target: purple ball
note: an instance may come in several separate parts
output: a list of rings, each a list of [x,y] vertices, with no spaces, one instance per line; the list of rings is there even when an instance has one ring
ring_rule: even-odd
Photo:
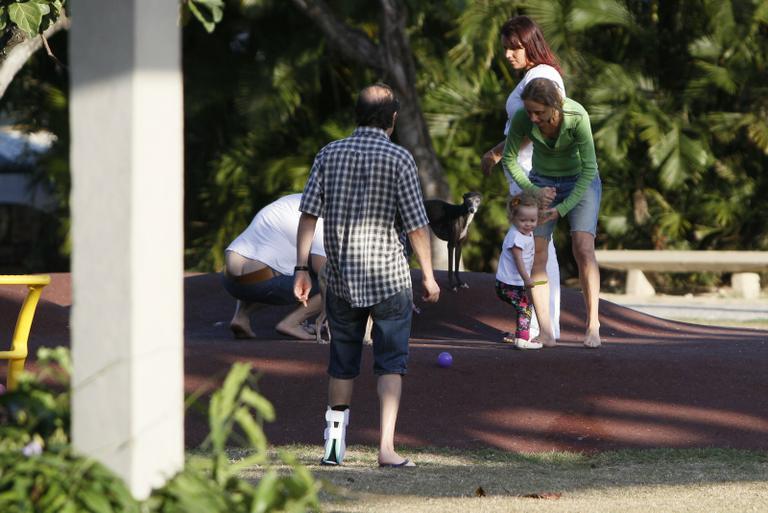
[[[438,356],[437,362],[440,367],[447,368],[451,366],[453,361],[453,358],[451,354],[447,352],[441,352]]]

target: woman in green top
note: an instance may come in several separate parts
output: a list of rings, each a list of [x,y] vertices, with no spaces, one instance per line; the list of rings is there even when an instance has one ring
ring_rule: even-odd
[[[531,80],[522,93],[524,108],[518,111],[511,121],[502,159],[503,165],[521,188],[538,194],[544,207],[540,215],[539,224],[534,233],[536,250],[532,273],[533,282],[546,280],[547,247],[558,219],[568,216],[571,232],[573,253],[576,261],[587,310],[587,326],[584,345],[593,348],[600,347],[598,309],[600,281],[594,246],[601,192],[601,184],[598,172],[589,116],[580,104],[568,98],[563,98],[556,83],[544,78]],[[549,314],[549,286],[544,284],[531,290],[541,330],[537,341],[546,346],[556,346]],[[521,143],[527,138],[533,143],[532,171],[528,177],[517,163],[517,156]]]

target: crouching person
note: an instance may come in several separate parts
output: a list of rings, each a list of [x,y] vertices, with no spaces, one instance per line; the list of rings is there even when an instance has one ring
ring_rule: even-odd
[[[413,299],[410,272],[399,233],[405,230],[422,269],[423,301],[437,302],[440,291],[432,272],[428,224],[414,159],[407,151],[389,140],[397,118],[398,102],[391,88],[380,83],[361,90],[356,106],[357,128],[349,137],[327,144],[316,157],[298,209],[302,212],[297,233],[297,262],[294,291],[298,301],[307,301],[312,283],[306,270],[317,217],[324,219],[327,284],[326,311],[331,334],[328,397],[323,464],[337,465],[342,463],[346,446],[345,439],[355,378],[359,375],[366,320],[370,314],[373,322],[374,373],[378,375],[377,389],[380,402],[380,444],[378,460],[381,467],[414,466],[413,462],[397,454],[394,447],[394,436],[402,386],[402,376],[406,374]]]

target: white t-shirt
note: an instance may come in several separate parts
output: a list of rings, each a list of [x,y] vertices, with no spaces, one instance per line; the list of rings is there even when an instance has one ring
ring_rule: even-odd
[[[555,68],[546,64],[540,64],[528,70],[508,97],[506,104],[507,120],[504,130],[504,136],[508,134],[511,119],[518,110],[524,108],[523,102],[521,96],[523,91],[528,83],[535,78],[546,78],[555,82],[560,89],[564,98],[565,96],[565,88],[562,78]],[[523,170],[528,174],[532,167],[532,157],[533,151],[531,142],[527,142],[524,146],[520,148],[517,161]],[[508,172],[504,170],[510,185],[510,194],[514,196],[522,191]]]
[[[296,241],[298,225],[301,214],[299,207],[301,199],[301,194],[292,194],[283,197],[266,206],[257,213],[248,227],[228,246],[227,250],[235,252],[247,258],[262,262],[283,275],[293,275],[296,262]],[[310,253],[325,256],[323,241],[323,223],[321,218],[318,218]]]
[[[497,280],[510,285],[524,286],[524,283],[515,264],[511,249],[518,246],[522,251],[522,257],[524,268],[530,277],[535,251],[535,247],[534,238],[532,233],[526,236],[519,232],[516,227],[512,225],[506,235],[502,245],[502,249],[496,275]]]

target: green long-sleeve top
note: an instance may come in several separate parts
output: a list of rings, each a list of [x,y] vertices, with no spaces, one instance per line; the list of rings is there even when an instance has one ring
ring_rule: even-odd
[[[517,158],[521,142],[527,137],[533,142],[532,170],[541,176],[552,177],[579,176],[572,191],[564,201],[555,207],[561,217],[565,216],[581,199],[587,188],[597,174],[597,164],[589,117],[584,107],[574,100],[566,98],[563,105],[563,119],[557,139],[547,139],[531,121],[524,109],[519,109],[512,118],[503,153],[502,164],[523,190],[539,191],[539,187],[534,185],[517,162]]]

